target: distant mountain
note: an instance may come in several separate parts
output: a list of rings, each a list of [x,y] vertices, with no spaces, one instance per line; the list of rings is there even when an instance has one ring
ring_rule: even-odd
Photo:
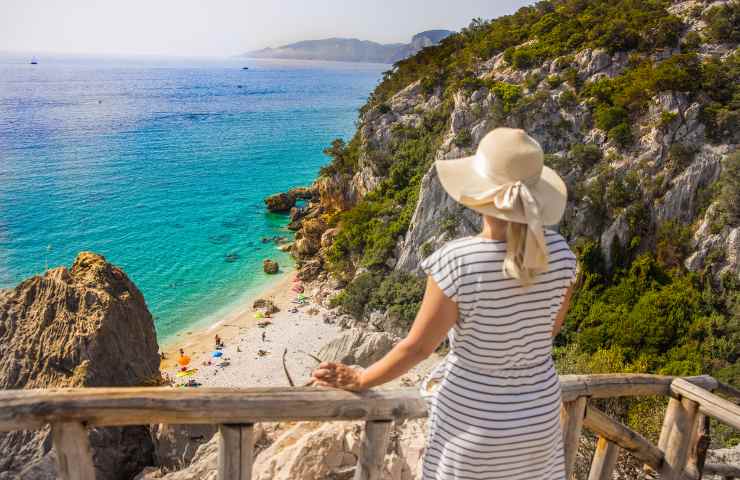
[[[274,48],[267,48],[246,53],[242,56],[254,58],[266,58],[360,62],[392,63],[410,56],[424,48],[436,44],[454,32],[446,30],[430,30],[414,35],[410,43],[381,44],[376,42],[349,38],[332,38],[328,39],[303,41]]]

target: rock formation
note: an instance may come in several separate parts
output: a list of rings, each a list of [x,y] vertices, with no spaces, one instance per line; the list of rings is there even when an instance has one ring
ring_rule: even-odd
[[[350,365],[368,366],[380,359],[393,348],[399,339],[384,332],[371,332],[360,329],[351,329],[322,347],[317,353],[317,357],[324,361],[338,362]]]
[[[0,388],[6,389],[153,385],[160,382],[158,346],[152,317],[140,292],[121,269],[110,264],[100,255],[84,252],[78,255],[71,268],[59,267],[24,281],[14,289],[0,292]],[[91,430],[90,439],[98,479],[128,479],[153,461],[153,447],[147,426],[120,428],[98,428]],[[0,435],[0,479],[55,479],[54,457],[48,430],[33,432],[16,432]]]
[[[296,199],[294,196],[287,193],[279,193],[265,198],[265,203],[269,211],[274,212],[289,212],[294,205],[295,205]]]
[[[279,270],[279,266],[277,262],[273,260],[267,259],[266,258],[263,262],[263,269],[265,273],[270,274],[276,274]]]

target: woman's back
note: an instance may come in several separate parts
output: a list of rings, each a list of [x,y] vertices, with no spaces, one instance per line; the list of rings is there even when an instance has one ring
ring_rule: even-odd
[[[564,239],[557,232],[545,231],[545,239],[549,255],[548,268],[525,287],[519,280],[507,277],[502,271],[507,242],[477,237],[468,237],[450,242],[426,259],[421,265],[448,297],[458,304],[459,318],[449,335],[450,351],[445,360],[430,376],[439,386],[430,398],[429,440],[425,456],[423,479],[506,480],[529,479],[564,480],[564,466],[559,415],[561,398],[559,382],[551,356],[553,323],[576,272],[576,259]]]
[[[452,353],[462,361],[481,368],[506,368],[540,363],[551,356],[551,335],[554,319],[562,303],[565,292],[575,276],[576,258],[561,235],[551,231],[545,231],[545,239],[549,254],[549,269],[537,276],[530,286],[523,286],[519,280],[505,276],[502,270],[503,262],[506,255],[506,242],[473,236],[451,241],[421,263],[425,271],[432,276],[446,295],[458,304],[459,320],[449,335]]]

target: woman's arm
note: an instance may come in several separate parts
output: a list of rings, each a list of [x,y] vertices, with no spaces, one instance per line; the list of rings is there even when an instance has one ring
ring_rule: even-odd
[[[433,353],[444,339],[448,332],[458,320],[457,304],[447,297],[433,279],[428,277],[423,301],[414,323],[408,335],[380,360],[361,372],[342,364],[324,362],[313,373],[313,384],[347,389],[357,391],[374,387],[390,381],[402,375]]]
[[[567,290],[564,297],[561,307],[556,316],[552,332],[552,337],[557,336],[562,327],[564,321],[568,311],[570,304],[571,297],[573,292],[573,284]]]

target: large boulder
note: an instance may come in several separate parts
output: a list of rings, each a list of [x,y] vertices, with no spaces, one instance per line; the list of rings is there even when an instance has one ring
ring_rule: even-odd
[[[255,310],[262,310],[264,313],[271,314],[279,312],[281,310],[277,306],[272,300],[259,298],[261,299],[254,300],[252,308]]]
[[[270,196],[264,199],[264,201],[269,211],[274,212],[289,212],[296,202],[296,197],[289,193],[279,193]]]
[[[71,268],[60,267],[26,280],[13,289],[0,291],[0,389],[17,389],[75,387],[136,386],[157,384],[161,381],[157,340],[152,317],[141,293],[122,270],[110,264],[100,255],[84,252],[79,254]],[[90,440],[97,477],[101,479],[128,479],[154,461],[154,447],[147,427],[91,428]],[[48,429],[38,431],[0,433],[0,479],[56,479],[56,469]]]
[[[359,329],[351,329],[322,347],[316,355],[324,361],[339,362],[349,365],[358,365],[366,367],[380,359],[393,348],[398,339],[390,334],[383,332],[370,332]]]
[[[263,269],[265,273],[270,274],[274,274],[278,273],[279,269],[279,266],[277,262],[269,259],[265,259],[263,262]]]
[[[316,195],[316,189],[313,185],[308,187],[296,187],[289,190],[288,194],[293,196],[295,199],[309,200],[313,199]]]

